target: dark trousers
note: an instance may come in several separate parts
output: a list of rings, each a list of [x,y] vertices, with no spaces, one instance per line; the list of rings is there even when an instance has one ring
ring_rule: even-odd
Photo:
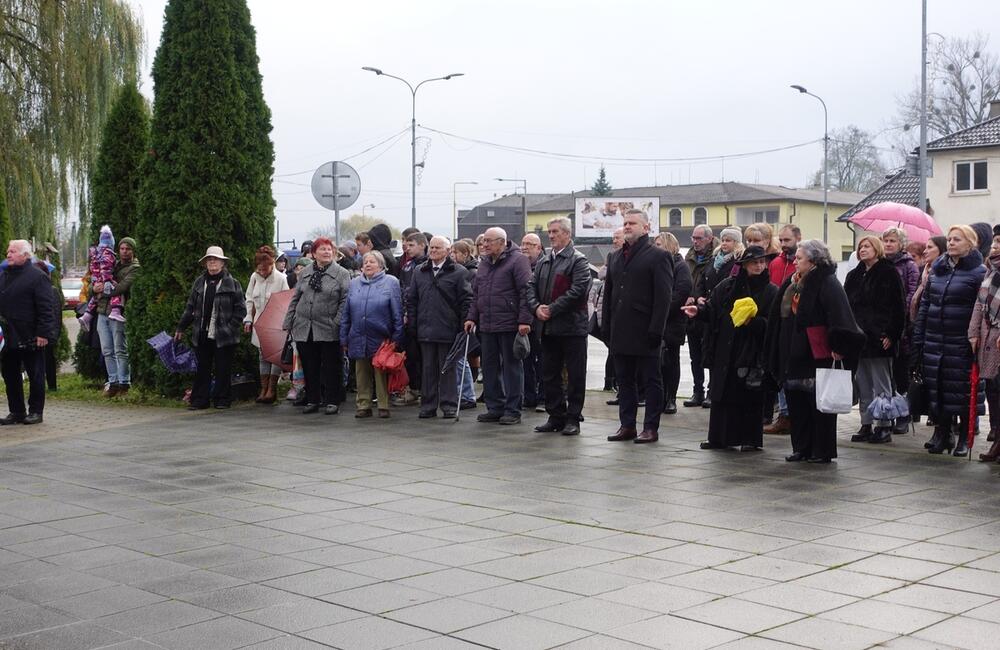
[[[522,361],[513,356],[513,343],[517,332],[484,333],[480,332],[481,362],[485,402],[488,412],[516,416],[520,416],[523,390],[523,372]]]
[[[791,440],[793,451],[809,457],[822,458],[837,458],[837,442],[836,437],[837,415],[821,413],[816,408],[815,392],[811,391],[791,390],[786,389],[785,393],[791,422]]]
[[[697,332],[688,337],[688,342],[691,368],[693,377],[693,390],[695,395],[704,394],[705,372],[703,365],[703,345],[701,333]]]
[[[609,352],[605,364],[605,370],[604,377],[605,385],[614,388],[618,385],[615,376],[613,355]]]
[[[422,363],[421,402],[421,411],[436,411],[440,404],[441,411],[456,411],[458,404],[458,377],[452,366],[443,375],[441,371],[452,345],[448,343],[420,342]]]
[[[987,379],[985,383],[985,395],[989,411],[989,422],[991,431],[995,431],[1000,432],[1000,377],[997,378]]]
[[[587,361],[587,335],[581,336],[542,336],[542,347],[543,352],[541,368],[546,410],[551,421],[562,424],[568,421],[579,422],[584,404]],[[565,388],[562,373],[564,366],[567,371],[567,380]]]
[[[674,344],[664,344],[661,354],[661,370],[665,399],[675,399],[677,394],[680,378],[680,353],[679,346]]]
[[[422,390],[422,366],[421,353],[422,347],[415,337],[407,336],[404,342],[404,350],[406,354],[405,366],[409,379],[409,386],[411,390],[418,391]]]
[[[27,373],[29,381],[29,392],[27,412],[41,415],[44,409],[46,380],[45,371],[45,351],[41,349],[19,349],[7,347],[3,351],[0,369],[5,385],[9,412],[17,416],[26,416],[23,387],[22,368]],[[54,341],[50,346],[55,345]]]
[[[296,345],[301,360],[306,387],[306,401],[311,404],[326,404],[339,405],[343,400],[343,365],[341,349],[339,341],[297,341]]]
[[[57,343],[45,346],[45,371],[48,389],[53,391],[57,390],[57,380],[58,364],[56,358],[56,351],[58,346]]]
[[[217,406],[231,406],[231,374],[235,345],[217,346],[214,340],[208,338],[206,334],[202,334],[195,349],[198,367],[191,393],[190,404],[197,407],[207,407],[211,401]],[[214,387],[211,385],[214,373]]]
[[[641,356],[614,354],[615,370],[619,388],[618,391],[620,424],[625,427],[635,427],[636,423],[640,389],[645,397],[645,412],[642,428],[657,432],[663,407],[663,391],[659,355]]]

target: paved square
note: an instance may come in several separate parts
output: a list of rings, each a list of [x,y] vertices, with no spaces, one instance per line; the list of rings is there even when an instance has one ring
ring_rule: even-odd
[[[885,446],[848,443],[858,418],[842,417],[840,459],[829,466],[784,463],[789,439],[769,436],[763,452],[699,451],[709,412],[692,408],[664,417],[659,444],[606,443],[617,413],[603,403],[608,394],[591,390],[581,437],[532,433],[545,416],[531,412],[518,427],[478,424],[468,411],[461,422],[416,419],[416,409],[395,409],[390,420],[355,420],[350,406],[339,416],[303,415],[288,405],[237,408],[228,412],[122,411],[52,400],[45,425],[0,428],[0,648],[494,648],[744,648],[995,647],[1000,634],[1000,506],[997,466],[923,453],[926,426]]]

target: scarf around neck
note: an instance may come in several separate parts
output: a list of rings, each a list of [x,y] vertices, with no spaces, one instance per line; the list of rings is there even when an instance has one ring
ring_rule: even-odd
[[[314,262],[314,267],[313,272],[309,279],[309,288],[318,293],[322,291],[322,278],[326,271],[330,268],[331,264],[321,267],[319,266],[318,262]]]

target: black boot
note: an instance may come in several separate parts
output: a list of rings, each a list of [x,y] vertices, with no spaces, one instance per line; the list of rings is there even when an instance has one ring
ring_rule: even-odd
[[[951,432],[949,425],[938,425],[935,429],[935,436],[940,435],[936,444],[927,451],[932,454],[941,454],[946,451],[951,451],[955,446],[955,440]]]
[[[663,413],[666,414],[677,414],[676,396],[670,395],[665,398]]]
[[[856,434],[852,436],[851,441],[854,442],[864,442],[869,441],[872,437],[873,433],[871,424],[863,424],[859,430]]]
[[[883,444],[892,442],[892,431],[891,427],[875,427],[872,435],[868,442],[874,444]]]
[[[936,447],[940,442],[942,436],[941,427],[935,427],[932,436],[928,441],[924,443],[924,449],[930,449]]]
[[[683,402],[683,407],[699,407],[703,405],[704,399],[704,395],[703,391],[695,391],[691,399]]]
[[[956,437],[957,439],[952,455],[956,457],[964,457],[968,455],[967,438],[965,432],[959,431]]]
[[[907,416],[908,417],[901,417],[896,419],[892,428],[892,432],[898,435],[904,435],[908,433],[910,429],[911,418]]]

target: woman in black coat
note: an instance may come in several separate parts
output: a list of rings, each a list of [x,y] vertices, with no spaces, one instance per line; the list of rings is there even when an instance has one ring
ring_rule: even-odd
[[[970,371],[974,356],[968,336],[968,328],[980,286],[986,273],[976,234],[969,226],[959,225],[950,228],[947,234],[947,252],[933,262],[926,286],[920,297],[920,305],[914,325],[913,347],[914,367],[920,370],[932,414],[937,423],[929,452],[935,454],[954,448],[954,456],[965,456],[970,396]],[[981,381],[977,389],[977,413],[984,414],[984,393]],[[957,441],[952,435],[953,421],[956,416],[961,424]]]
[[[800,242],[795,256],[796,272],[784,282],[772,306],[767,335],[767,371],[771,378],[785,391],[792,428],[791,437],[793,453],[785,458],[789,462],[807,461],[818,463],[828,463],[837,456],[836,437],[837,414],[820,413],[816,407],[815,382],[817,367],[831,368],[833,361],[846,360],[849,366],[864,346],[865,338],[855,320],[844,290],[836,276],[836,267],[825,244],[817,239]]]
[[[901,279],[892,262],[886,258],[882,241],[873,235],[860,238],[856,251],[859,263],[846,277],[844,288],[857,322],[867,339],[858,361],[856,377],[858,387],[861,428],[852,438],[853,442],[890,443],[892,428],[888,423],[872,428],[874,421],[868,409],[874,398],[883,395],[892,396],[895,392],[892,371],[893,359],[898,354],[905,323],[905,294]]]
[[[716,287],[709,301],[701,306],[686,306],[683,311],[689,316],[704,320],[714,343],[711,386],[710,391],[711,405],[708,440],[701,443],[701,449],[719,449],[738,445],[742,451],[752,451],[763,447],[763,423],[761,418],[749,415],[763,413],[763,353],[768,317],[778,289],[770,282],[765,249],[751,245],[738,260],[741,267],[736,276],[725,279]],[[751,298],[758,312],[747,320],[740,319],[738,326],[734,321],[734,305],[743,298]]]
[[[680,347],[684,344],[687,319],[681,309],[692,292],[692,278],[690,270],[686,262],[679,252],[679,242],[672,233],[660,233],[654,241],[654,245],[666,251],[671,255],[674,272],[671,302],[668,311],[661,353],[661,369],[664,393],[664,413],[673,414],[677,413],[676,396],[680,379]]]

